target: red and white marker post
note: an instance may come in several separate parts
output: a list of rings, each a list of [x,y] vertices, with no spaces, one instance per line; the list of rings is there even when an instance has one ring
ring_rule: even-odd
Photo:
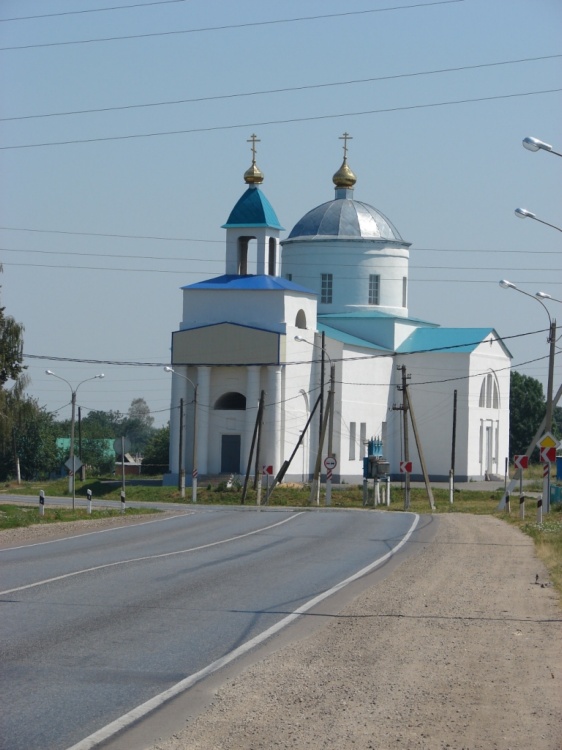
[[[325,501],[327,507],[331,504],[331,487],[333,472],[337,465],[337,461],[335,457],[331,456],[327,456],[324,460],[324,465],[327,471],[326,480],[326,496]]]

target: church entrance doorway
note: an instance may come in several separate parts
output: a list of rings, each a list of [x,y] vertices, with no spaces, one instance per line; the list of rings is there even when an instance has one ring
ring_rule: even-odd
[[[222,435],[221,444],[221,473],[240,473],[241,435],[229,435]]]

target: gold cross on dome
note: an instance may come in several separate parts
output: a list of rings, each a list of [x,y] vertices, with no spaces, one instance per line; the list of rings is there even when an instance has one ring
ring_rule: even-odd
[[[353,137],[351,136],[346,132],[345,131],[343,135],[339,137],[340,140],[344,140],[343,151],[344,149],[344,159],[348,158],[347,157],[347,141],[352,139]]]
[[[255,162],[256,154],[256,143],[261,142],[254,133],[251,136],[247,141],[252,143],[252,158],[253,162]]]

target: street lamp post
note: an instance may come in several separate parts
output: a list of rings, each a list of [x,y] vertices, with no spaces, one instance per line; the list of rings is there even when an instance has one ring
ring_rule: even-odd
[[[329,420],[328,433],[328,443],[327,450],[329,458],[333,458],[333,420],[335,393],[335,366],[327,352],[325,347],[309,341],[298,335],[294,337],[295,341],[303,342],[320,349],[327,358],[330,363],[330,386],[327,415]],[[322,446],[325,433],[325,425],[321,425],[320,444],[315,469],[314,478],[315,487],[318,494],[320,485],[319,481]],[[327,506],[331,505],[332,469],[328,468],[327,470],[325,503]],[[317,494],[317,505],[319,503]]]
[[[84,383],[92,380],[104,378],[104,374],[99,374],[81,381],[74,389],[70,382],[64,378],[55,374],[52,370],[46,369],[46,374],[54,377],[66,383],[69,387],[71,391],[71,425],[70,448],[70,462],[69,489],[72,493],[72,508],[74,511],[75,505],[75,476],[76,472],[74,444],[75,432],[76,400],[78,388]]]
[[[514,212],[517,217],[523,219],[530,218],[540,223],[555,229],[562,232],[562,228],[545,221],[539,218],[532,212],[526,209],[522,208],[516,208]]]
[[[513,289],[518,292],[535,300],[542,306],[548,316],[549,324],[549,334],[547,340],[549,344],[549,362],[546,404],[545,427],[545,433],[552,433],[553,397],[553,388],[554,366],[556,339],[556,321],[551,315],[543,300],[551,297],[543,292],[539,292],[534,295],[528,293],[520,289],[514,284],[506,280],[501,280],[499,283],[502,288],[506,288]],[[547,511],[550,509],[550,499],[549,495],[550,489],[548,476],[547,492],[542,495],[547,495],[545,503]]]
[[[562,153],[553,150],[551,145],[543,141],[533,137],[525,137],[522,142],[522,145],[528,150],[532,152],[536,152],[542,150],[549,152],[562,158]]]
[[[193,423],[193,440],[192,463],[192,502],[196,504],[197,500],[198,470],[197,465],[198,456],[197,455],[197,398],[198,384],[194,384],[191,379],[169,366],[165,366],[164,370],[184,379],[191,384],[194,390],[194,395],[193,402],[194,406]],[[184,483],[185,481],[185,472],[183,468],[183,443],[182,439],[183,425],[180,423],[180,450],[178,471],[180,476],[180,485],[182,478],[182,471]],[[182,497],[184,497],[185,487],[183,483]]]

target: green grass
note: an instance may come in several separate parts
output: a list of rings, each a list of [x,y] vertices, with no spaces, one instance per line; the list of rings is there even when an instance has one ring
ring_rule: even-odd
[[[518,496],[513,497],[511,514],[497,510],[503,491],[486,491],[456,490],[451,505],[448,489],[434,488],[435,513],[465,513],[491,515],[502,519],[517,527],[534,540],[538,556],[548,568],[554,584],[562,594],[562,503],[554,504],[549,515],[544,515],[542,524],[536,524],[536,500],[528,499],[526,505],[526,519],[520,521]],[[95,510],[90,517],[83,510],[48,509],[49,497],[68,497],[68,479],[45,483],[27,483],[21,486],[5,485],[4,491],[11,494],[38,495],[41,488],[45,491],[47,502],[45,517],[40,520],[37,508],[17,508],[13,511],[6,511],[7,506],[0,506],[0,529],[40,522],[50,523],[62,520],[107,517],[111,515],[120,515],[120,511]],[[183,500],[177,487],[147,486],[137,485],[128,480],[126,484],[126,497],[128,501],[144,501],[191,504],[191,488],[187,486]],[[241,487],[227,489],[224,482],[200,483],[198,490],[198,504],[240,505],[241,501]],[[272,494],[269,504],[276,507],[310,508],[308,486],[279,485]],[[85,498],[87,489],[92,489],[94,504],[96,499],[120,500],[121,485],[119,481],[95,479],[76,483],[75,497]],[[363,508],[362,485],[346,485],[332,490],[332,508]],[[426,489],[412,488],[410,495],[410,510],[419,513],[431,513]],[[391,504],[388,510],[404,511],[403,490],[400,485],[394,484],[391,490]],[[538,477],[528,476],[534,483],[525,487],[527,491],[541,492],[541,483]],[[250,486],[245,503],[250,506],[256,505],[256,493]],[[265,503],[266,489],[264,484],[261,503]],[[324,487],[319,502],[324,505]],[[140,511],[128,508],[127,513],[137,513]],[[387,510],[386,506],[378,506],[380,510]]]
[[[60,507],[56,508],[45,507],[43,517],[39,513],[39,507],[21,506],[10,504],[0,504],[0,529],[10,529],[35,525],[51,524],[65,521],[94,520],[113,517],[122,517],[126,515],[151,514],[159,512],[150,508],[136,509],[127,508],[124,514],[118,509],[103,509],[93,510],[90,515],[85,508],[78,508],[74,510]]]

